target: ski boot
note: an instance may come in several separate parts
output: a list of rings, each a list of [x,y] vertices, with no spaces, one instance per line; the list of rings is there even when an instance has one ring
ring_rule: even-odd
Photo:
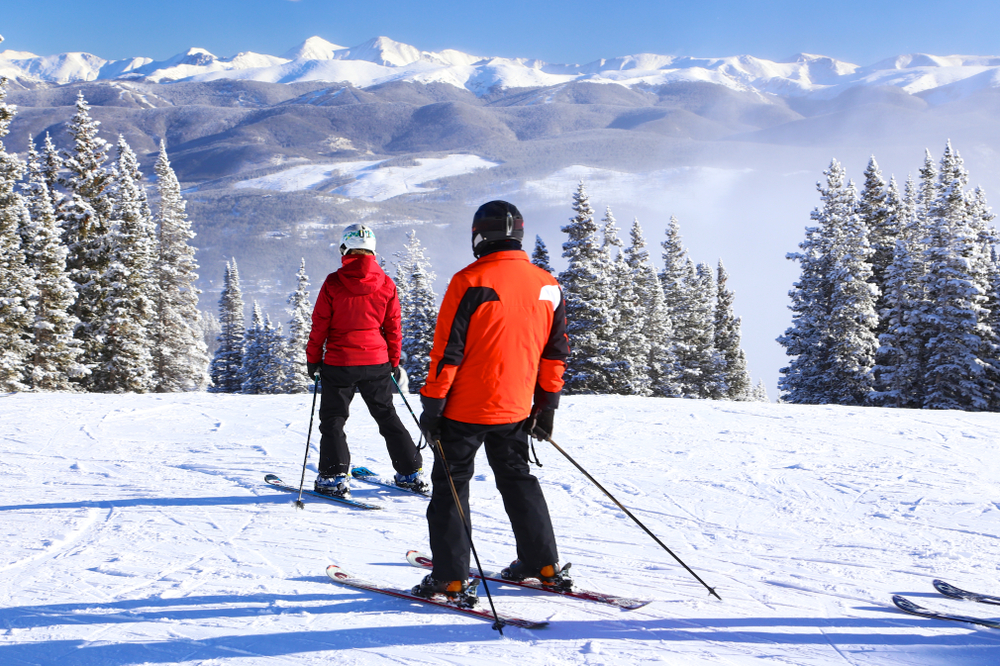
[[[339,475],[332,477],[319,475],[316,479],[314,485],[315,492],[334,497],[350,499],[350,490],[347,484],[347,475]]]
[[[418,470],[408,475],[404,475],[396,473],[394,479],[395,485],[399,487],[421,493],[426,493],[430,490],[430,486],[421,476],[421,470]]]
[[[437,595],[444,595],[448,601],[464,608],[475,608],[478,604],[478,589],[479,579],[469,580],[438,581],[429,574],[422,579],[421,583],[412,588],[411,593],[417,596],[429,599]]]
[[[561,590],[568,590],[572,588],[572,579],[568,576],[568,571],[571,565],[567,564],[560,569],[558,563],[537,568],[530,567],[517,558],[510,565],[501,571],[500,577],[504,579],[519,582],[531,578],[537,579],[545,586]]]

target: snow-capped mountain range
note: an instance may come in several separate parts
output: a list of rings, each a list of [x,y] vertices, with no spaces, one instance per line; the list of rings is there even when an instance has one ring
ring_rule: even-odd
[[[318,81],[347,82],[360,88],[396,81],[449,84],[482,95],[496,89],[547,87],[575,81],[645,87],[681,82],[709,82],[736,90],[788,97],[831,98],[855,86],[892,86],[923,97],[933,104],[963,98],[981,89],[1000,87],[1000,56],[937,56],[922,54],[903,55],[863,67],[821,55],[799,54],[780,63],[747,55],[718,58],[702,58],[649,54],[628,55],[579,65],[551,64],[535,59],[484,57],[453,50],[430,52],[380,36],[349,49],[317,37],[311,37],[281,56],[245,52],[223,59],[197,47],[160,62],[142,57],[110,61],[88,53],[65,53],[48,56],[10,50],[0,51],[0,74],[14,80],[59,84],[110,79],[159,82],[241,79],[275,83]]]

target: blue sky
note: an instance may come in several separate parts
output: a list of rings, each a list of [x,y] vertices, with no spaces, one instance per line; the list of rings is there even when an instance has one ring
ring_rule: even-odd
[[[354,46],[380,34],[430,51],[452,48],[479,55],[538,58],[555,63],[579,63],[641,52],[701,56],[751,55],[778,60],[799,52],[822,54],[862,65],[903,53],[1000,55],[1000,2],[980,0],[943,2],[884,0],[826,2],[778,0],[753,1],[556,0],[266,0],[9,0],[0,16],[0,33],[7,39],[0,47],[44,55],[81,50],[109,59],[142,56],[162,59],[197,45],[225,58],[243,50],[280,55],[313,34],[344,46]]]

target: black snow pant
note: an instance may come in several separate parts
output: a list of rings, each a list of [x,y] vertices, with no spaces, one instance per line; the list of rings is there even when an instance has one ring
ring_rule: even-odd
[[[496,486],[500,493],[515,536],[518,558],[531,566],[540,568],[557,562],[558,556],[550,515],[538,480],[530,474],[528,461],[529,449],[527,433],[521,431],[521,423],[498,425],[470,424],[444,419],[442,425],[441,445],[466,518],[471,521],[469,509],[469,482],[474,472],[474,460],[479,447],[485,443],[487,459],[494,473]],[[457,509],[440,455],[433,445],[435,460],[432,473],[433,491],[427,513],[433,562],[432,577],[437,580],[466,580],[469,576],[470,544]]]
[[[350,475],[350,454],[344,429],[345,423],[349,415],[349,407],[357,387],[385,442],[395,471],[404,475],[411,474],[422,467],[422,456],[396,413],[392,401],[393,387],[389,362],[383,364],[359,366],[321,366],[322,389],[319,414],[321,431],[319,474],[323,476]]]

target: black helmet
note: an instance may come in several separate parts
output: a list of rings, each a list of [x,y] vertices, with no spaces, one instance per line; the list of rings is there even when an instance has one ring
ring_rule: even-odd
[[[472,246],[474,255],[478,258],[484,246],[491,242],[513,239],[519,241],[523,240],[524,230],[523,218],[515,206],[507,202],[498,200],[483,204],[475,213],[472,225]]]

